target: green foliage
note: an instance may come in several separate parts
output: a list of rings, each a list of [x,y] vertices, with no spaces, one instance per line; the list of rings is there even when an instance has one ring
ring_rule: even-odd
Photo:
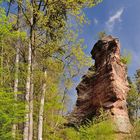
[[[140,139],[140,120],[137,120],[134,124],[134,132],[132,136],[134,137],[131,139],[138,140]]]
[[[102,122],[101,122],[97,124],[92,123],[90,126],[91,127],[84,127],[80,129],[81,133],[80,139],[83,140],[85,139],[90,140],[94,140],[92,139],[99,140],[113,140],[114,136],[113,138],[113,127],[110,121],[104,121]]]
[[[140,97],[139,93],[138,93],[135,85],[133,84],[130,85],[131,88],[129,92],[128,93],[127,101],[128,105],[129,117],[130,115],[131,120],[135,121],[133,120],[136,119],[138,114],[139,106],[140,108],[139,97]]]
[[[54,136],[52,133],[53,137],[52,138],[51,133],[49,139],[50,140],[114,140],[114,127],[112,123],[108,118],[107,120],[107,113],[103,112],[101,109],[99,117],[93,118],[93,120],[92,121],[88,121],[88,123],[84,125],[82,125],[76,128],[70,127],[63,128],[62,126],[59,128],[57,134],[56,132]]]
[[[12,140],[12,125],[15,124],[21,124],[23,121],[23,117],[25,112],[24,111],[24,103],[20,100],[15,101],[15,93],[11,92],[7,92],[3,90],[1,90],[0,93],[0,139],[3,140]],[[21,139],[20,135],[20,131],[15,132],[17,133],[17,139]]]
[[[68,128],[61,130],[59,136],[60,134],[59,138],[61,140],[114,140],[114,137],[113,126],[111,122],[106,120],[107,121],[98,122],[100,123],[95,123],[94,121],[89,123],[89,125],[81,126],[81,127],[76,129],[72,128]],[[56,140],[58,139],[58,138],[56,138]]]
[[[140,138],[140,120],[139,119],[135,121],[133,125],[133,129],[130,136],[128,136],[127,140],[139,140]]]
[[[139,98],[140,100],[139,87],[139,79],[140,75],[139,74],[139,70],[137,70],[133,81],[131,81],[130,77],[128,78],[130,87],[130,91],[128,93],[127,99],[128,107],[128,111],[131,122],[133,126],[132,133],[131,131],[131,136],[128,137],[128,140],[139,140],[140,138],[140,122],[139,113],[140,105]]]
[[[131,53],[130,53],[125,50],[124,49],[123,55],[121,57],[121,62],[124,64],[129,65],[131,62],[132,57]]]
[[[3,8],[0,7],[0,14],[1,12],[0,19],[0,41],[4,40],[3,41],[3,43],[6,38],[8,41],[9,37],[11,39],[18,39],[16,38],[20,36],[21,39],[24,39],[26,35],[26,33],[25,32],[21,32],[14,30],[13,29],[13,22],[9,22],[10,20],[10,18],[5,16],[7,15],[6,14]]]
[[[139,117],[140,101],[139,103],[140,96],[139,91],[139,76],[140,78],[139,74],[139,70],[138,72],[137,70],[135,76],[134,81],[132,81],[130,80],[132,79],[128,78],[129,79],[130,91],[128,93],[127,100],[128,106],[129,116],[132,121],[133,122],[137,121],[137,120]]]
[[[135,77],[137,89],[140,94],[140,70],[139,68],[136,72]]]
[[[101,39],[106,36],[107,36],[106,32],[104,31],[98,33],[98,38]]]

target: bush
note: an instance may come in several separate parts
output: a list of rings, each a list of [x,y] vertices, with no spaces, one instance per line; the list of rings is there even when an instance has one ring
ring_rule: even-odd
[[[25,107],[23,103],[19,100],[20,101],[15,101],[14,94],[13,92],[7,92],[3,90],[0,90],[0,140],[10,140],[14,139],[12,137],[12,128],[13,124],[16,124],[17,125],[22,123],[23,121],[24,113],[24,109]],[[21,137],[20,132],[16,132],[18,138],[15,139],[21,139]]]
[[[114,130],[113,123],[108,118],[108,114],[103,111],[103,109],[100,110],[100,115],[97,117],[93,118],[93,120],[91,121],[87,121],[87,124],[83,125],[79,126],[81,127],[73,128],[66,128],[62,130],[61,131],[59,136],[60,138],[60,140],[114,140]]]
[[[131,136],[127,139],[132,140],[140,140],[140,120],[138,120],[134,122],[134,129],[131,134]]]

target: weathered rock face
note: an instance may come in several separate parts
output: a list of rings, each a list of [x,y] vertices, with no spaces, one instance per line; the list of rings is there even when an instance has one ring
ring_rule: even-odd
[[[116,130],[117,132],[128,133],[130,132],[131,126],[128,115],[127,108],[126,97],[129,90],[128,82],[127,81],[126,66],[121,62],[120,57],[120,45],[118,39],[114,38],[111,36],[107,36],[97,42],[94,46],[91,52],[93,60],[94,58],[95,60],[95,66],[90,67],[86,75],[83,76],[82,80],[76,89],[77,91],[78,97],[74,111],[71,114],[69,118],[69,123],[72,124],[80,124],[86,120],[98,114],[101,107],[110,114],[111,118],[115,122],[116,126]]]

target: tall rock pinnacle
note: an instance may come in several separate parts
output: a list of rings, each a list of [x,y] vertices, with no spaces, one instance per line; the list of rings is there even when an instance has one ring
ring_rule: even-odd
[[[116,125],[116,131],[122,133],[129,133],[131,128],[131,126],[128,115],[127,108],[127,101],[126,103],[127,92],[129,91],[129,87],[127,79],[126,68],[126,66],[121,62],[120,55],[120,45],[119,40],[111,36],[106,36],[97,42],[94,46],[91,52],[92,57],[95,61],[95,65],[90,67],[86,75],[83,76],[82,80],[78,86],[76,87],[78,97],[76,103],[74,110],[71,114],[69,118],[69,122],[71,125],[80,124],[86,120],[91,118],[99,113],[100,108],[102,108],[107,112],[109,113],[113,121]]]

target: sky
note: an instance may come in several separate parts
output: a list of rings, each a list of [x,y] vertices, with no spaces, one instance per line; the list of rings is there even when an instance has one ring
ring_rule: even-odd
[[[79,36],[85,39],[85,45],[87,45],[86,53],[90,56],[90,52],[98,37],[98,33],[101,31],[105,31],[106,33],[114,36],[119,38],[121,45],[121,50],[122,54],[126,49],[129,53],[131,53],[132,58],[131,63],[128,67],[128,75],[132,77],[134,76],[134,74],[139,67],[140,69],[140,7],[140,0],[133,0],[135,1],[129,0],[103,0],[103,2],[94,7],[90,9],[85,9],[85,13],[89,20],[90,20],[90,24],[86,25],[83,26],[83,31],[81,35]]]

